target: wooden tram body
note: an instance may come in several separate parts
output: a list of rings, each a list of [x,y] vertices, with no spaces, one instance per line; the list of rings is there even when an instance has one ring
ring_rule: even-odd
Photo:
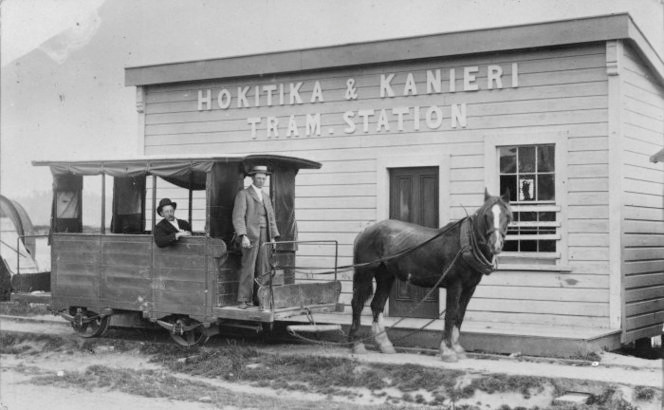
[[[221,157],[149,158],[134,160],[57,162],[34,162],[50,167],[54,178],[54,195],[51,229],[52,274],[51,279],[52,309],[59,311],[83,336],[98,336],[108,328],[112,316],[117,323],[157,323],[170,331],[176,342],[186,345],[198,343],[217,333],[221,324],[239,325],[247,321],[260,325],[304,313],[336,310],[341,284],[335,280],[318,283],[295,284],[293,269],[297,244],[296,222],[294,217],[295,177],[300,168],[320,169],[320,163],[297,158],[271,155]],[[241,252],[234,245],[232,211],[235,194],[243,188],[247,170],[256,164],[267,165],[271,172],[269,188],[275,211],[275,218],[283,242],[270,245],[275,269],[258,290],[258,305],[248,309],[235,308]],[[156,247],[152,233],[156,219],[157,177],[189,191],[189,221],[192,215],[192,190],[205,190],[205,230],[180,238],[175,245],[164,248]],[[102,175],[102,223],[98,233],[83,233],[81,205],[83,176]],[[104,224],[106,176],[113,177],[112,212],[110,230]],[[152,177],[152,204],[146,204],[146,179]],[[146,226],[146,212],[152,210],[152,229]]]

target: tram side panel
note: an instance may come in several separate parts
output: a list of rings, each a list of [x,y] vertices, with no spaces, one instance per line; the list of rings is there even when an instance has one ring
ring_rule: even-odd
[[[52,235],[52,273],[51,278],[52,308],[58,310],[64,309],[73,306],[87,307],[98,312],[101,306],[100,299],[100,284],[99,267],[101,259],[101,239],[99,235],[58,233]]]
[[[152,250],[154,241],[151,235],[111,235],[101,237],[102,249],[102,257],[100,269],[101,279],[101,300],[104,305],[111,308],[138,311],[145,311],[149,309],[153,300],[152,289]]]
[[[63,309],[74,306],[80,306],[98,312],[105,308],[144,312],[145,317],[157,318],[171,314],[182,314],[202,317],[209,313],[207,265],[214,265],[212,256],[206,255],[208,245],[204,237],[182,238],[176,245],[165,248],[155,247],[152,235],[119,235],[65,234],[53,234],[52,251],[52,304],[54,309]]]
[[[172,313],[184,314],[205,317],[208,309],[206,302],[207,292],[207,272],[206,237],[189,237],[182,238],[173,246],[162,248],[154,246],[153,279],[152,285],[154,298],[153,314],[158,317]]]

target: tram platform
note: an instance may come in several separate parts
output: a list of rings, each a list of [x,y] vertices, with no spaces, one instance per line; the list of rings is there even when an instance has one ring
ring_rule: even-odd
[[[593,352],[618,350],[620,346],[620,330],[581,327],[552,326],[491,322],[478,322],[468,321],[463,324],[460,341],[468,352],[480,352],[568,358],[584,358]],[[397,347],[405,347],[439,349],[444,324],[443,320],[435,320],[421,330],[416,331],[428,323],[431,319],[406,318],[400,321],[400,317],[385,317],[384,321],[389,336]],[[350,326],[351,318],[349,314],[314,314],[314,319],[317,324],[340,324],[346,334]],[[372,320],[371,316],[363,315],[360,335],[369,335]],[[288,318],[293,322],[308,322],[307,318],[302,316]],[[392,327],[398,321],[397,326]]]

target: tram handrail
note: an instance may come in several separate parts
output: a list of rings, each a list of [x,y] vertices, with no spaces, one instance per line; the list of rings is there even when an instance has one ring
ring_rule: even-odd
[[[277,245],[284,244],[335,244],[334,267],[334,280],[337,281],[338,261],[338,249],[339,245],[337,240],[306,240],[304,241],[275,241],[265,242],[262,246],[272,246],[273,254],[276,249]]]
[[[277,268],[276,263],[273,263],[275,254],[277,249],[277,245],[284,244],[334,244],[335,248],[334,267],[334,280],[337,281],[338,259],[338,240],[308,240],[306,241],[272,241],[263,243],[261,246],[265,247],[269,245],[272,249],[271,260],[271,269],[268,283],[271,301],[270,302],[271,306],[269,307],[272,309],[274,305],[273,280],[274,274]]]

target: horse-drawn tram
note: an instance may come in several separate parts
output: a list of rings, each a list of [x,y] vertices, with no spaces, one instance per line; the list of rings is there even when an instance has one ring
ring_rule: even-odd
[[[155,323],[167,329],[175,342],[186,346],[203,343],[223,325],[270,327],[275,321],[298,315],[336,310],[341,287],[335,273],[334,280],[316,283],[296,284],[293,270],[297,241],[296,221],[294,216],[295,178],[300,169],[319,169],[320,163],[299,158],[273,155],[238,155],[226,156],[174,158],[151,158],[99,161],[39,161],[32,164],[50,167],[54,181],[51,225],[52,307],[71,323],[74,329],[84,337],[101,336],[112,322],[137,325]],[[238,279],[241,257],[234,233],[232,215],[235,195],[244,187],[248,170],[259,164],[269,168],[269,195],[272,199],[276,224],[280,233],[280,242],[265,243],[271,253],[271,272],[257,272],[255,306],[237,308]],[[178,191],[186,204],[178,210],[194,222],[191,236],[183,236],[171,246],[158,247],[153,236],[157,215],[158,187],[170,193]],[[101,224],[91,232],[83,224],[83,178],[91,176],[101,179]],[[112,198],[108,198],[106,184],[112,178]],[[107,213],[107,201],[111,205],[110,225]]]

